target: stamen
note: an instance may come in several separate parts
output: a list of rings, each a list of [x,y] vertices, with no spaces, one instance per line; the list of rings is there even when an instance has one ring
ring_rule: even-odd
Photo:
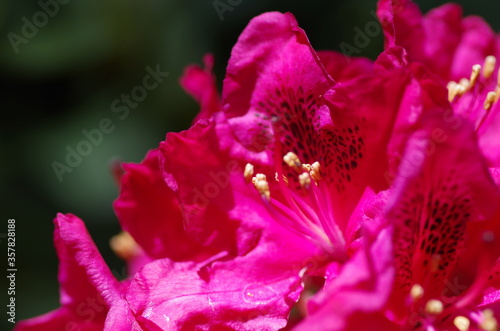
[[[484,109],[486,110],[490,110],[491,107],[495,101],[497,97],[497,95],[495,92],[491,91],[489,92],[488,93],[484,103]]]
[[[459,84],[464,87],[465,90],[467,91],[470,87],[470,81],[466,78],[462,78],[461,80],[460,78]]]
[[[450,81],[447,85],[448,93],[448,99],[450,103],[453,101],[456,96],[456,92],[455,89],[457,85],[458,84],[454,81]]]
[[[310,187],[311,181],[311,176],[306,172],[305,172],[299,175],[299,182],[302,187],[306,188],[306,189]]]
[[[110,246],[114,253],[118,256],[124,260],[128,260],[133,257],[137,255],[139,251],[139,247],[131,235],[127,232],[124,231],[110,238]]]
[[[497,57],[489,55],[491,56],[487,56],[485,59],[483,70],[483,77],[487,79],[491,77],[494,71],[496,63],[496,58]]]
[[[265,175],[260,173],[259,173],[254,177],[252,178],[252,182],[262,197],[266,199],[268,201],[270,201],[270,194],[269,183],[268,183]]]
[[[470,326],[470,321],[467,317],[461,316],[457,316],[457,318],[456,316],[453,323],[457,328],[457,329],[461,331],[468,331]]]
[[[431,299],[426,303],[425,310],[428,313],[432,315],[439,315],[443,310],[443,303],[439,300],[435,299]]]
[[[299,171],[301,170],[302,163],[296,154],[292,152],[288,152],[283,158],[283,161],[289,166]]]
[[[494,316],[493,311],[489,309],[487,309],[483,311],[483,320],[479,325],[482,330],[489,331],[497,331],[498,329],[498,325],[497,321]]]
[[[456,84],[454,87],[453,92],[454,97],[458,96],[459,97],[463,95],[466,91],[466,90],[464,86],[460,84]]]
[[[316,161],[312,164],[310,172],[311,177],[315,180],[316,184],[322,177],[321,176],[321,170],[320,172],[321,167],[320,163]]]
[[[477,79],[479,76],[481,69],[481,65],[477,64],[476,64],[472,66],[472,70],[470,80],[470,88],[474,87],[475,83],[476,83]]]
[[[246,182],[249,183],[251,182],[253,174],[254,174],[254,167],[252,164],[248,163],[247,163],[244,170],[244,177]]]
[[[257,173],[252,179],[252,183],[254,184],[258,181],[262,180],[266,181],[267,179],[267,178],[264,174],[260,173]]]
[[[415,302],[423,297],[424,293],[424,290],[422,286],[418,284],[414,284],[411,289],[410,291],[410,295],[413,301]]]

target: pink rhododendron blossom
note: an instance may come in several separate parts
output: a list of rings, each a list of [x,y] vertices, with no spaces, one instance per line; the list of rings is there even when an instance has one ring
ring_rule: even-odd
[[[411,61],[419,61],[437,75],[436,79],[446,83],[449,91],[449,100],[453,108],[453,113],[460,116],[455,119],[455,126],[459,126],[464,119],[472,122],[478,135],[481,148],[491,166],[500,167],[500,151],[496,147],[500,138],[498,127],[500,123],[500,109],[497,101],[500,95],[500,78],[498,74],[499,66],[496,59],[500,54],[500,39],[483,19],[473,16],[463,18],[461,8],[454,4],[447,4],[432,10],[423,16],[415,3],[409,0],[379,0],[378,12],[386,38],[386,47],[401,46],[405,48]]]
[[[332,51],[315,51],[291,13],[267,12],[251,20],[232,50],[220,95],[212,71],[214,60],[210,54],[203,59],[204,67],[189,65],[179,83],[201,106],[190,130],[170,134],[138,164],[115,164],[114,171],[121,193],[113,205],[123,231],[111,240],[114,251],[127,262],[129,278],[119,283],[106,266],[80,220],[71,214],[56,217],[55,243],[60,261],[61,309],[17,324],[16,330],[62,330],[72,324],[82,330],[298,330],[496,330],[500,311],[500,146],[496,72],[497,37],[479,17],[462,18],[459,6],[445,5],[423,16],[410,0],[380,0],[377,10],[386,36],[386,48],[375,61],[348,57]],[[482,71],[474,65],[484,60]]]

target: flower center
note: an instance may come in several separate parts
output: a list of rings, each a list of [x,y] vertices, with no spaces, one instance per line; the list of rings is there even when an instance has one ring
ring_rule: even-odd
[[[496,66],[496,57],[490,55],[485,58],[483,66],[476,64],[472,66],[470,78],[461,78],[459,82],[451,81],[447,84],[448,92],[448,99],[453,106],[456,113],[471,120],[475,125],[476,131],[480,129],[483,124],[487,121],[492,107],[497,102],[500,97],[500,71],[497,72],[496,82],[493,77]]]
[[[346,255],[345,240],[341,230],[334,221],[330,194],[326,184],[321,175],[321,166],[319,162],[308,164],[302,163],[298,156],[292,152],[288,152],[282,159],[285,166],[290,168],[297,177],[288,179],[283,173],[283,163],[278,163],[273,183],[269,183],[266,175],[261,173],[254,174],[254,167],[250,163],[245,167],[244,176],[247,182],[251,181],[261,196],[266,207],[275,220],[295,233],[306,237],[325,250],[335,259],[344,260]],[[290,182],[299,183],[298,187]],[[270,193],[273,188],[273,194]]]

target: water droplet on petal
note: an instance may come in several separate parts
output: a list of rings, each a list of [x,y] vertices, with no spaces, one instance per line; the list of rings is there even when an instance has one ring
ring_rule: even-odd
[[[262,304],[270,301],[277,297],[278,293],[273,289],[269,286],[263,284],[255,283],[253,284],[248,284],[243,291],[243,301],[250,303],[257,303]]]

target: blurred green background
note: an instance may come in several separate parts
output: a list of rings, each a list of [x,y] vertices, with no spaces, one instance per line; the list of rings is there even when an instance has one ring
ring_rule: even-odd
[[[243,0],[220,18],[211,0],[67,0],[33,37],[22,41],[16,53],[7,35],[12,32],[22,37],[23,16],[33,23],[33,16],[42,9],[37,1],[1,0],[0,6],[0,105],[2,114],[0,147],[2,151],[0,173],[2,209],[0,234],[6,232],[8,218],[15,218],[17,227],[17,320],[43,313],[58,307],[57,261],[52,242],[52,220],[57,212],[72,212],[83,219],[110,267],[119,275],[123,275],[123,263],[109,250],[108,239],[120,230],[112,209],[112,201],[117,197],[117,189],[109,170],[110,160],[117,158],[126,161],[139,162],[148,149],[155,148],[168,131],[180,131],[188,128],[198,106],[179,88],[178,79],[186,65],[200,62],[205,53],[214,53],[216,61],[215,69],[220,85],[231,49],[240,33],[251,18],[265,11],[291,11],[305,30],[316,49],[338,49],[341,42],[353,44],[354,29],[374,20],[371,11],[375,10],[376,0],[317,0],[303,1],[281,0]],[[63,174],[60,182],[52,167],[53,161],[65,163],[66,145],[75,148],[85,137],[81,131],[96,129],[103,118],[110,118],[115,127],[72,172]],[[121,121],[110,105],[123,94],[142,84],[146,66],[157,67],[170,74],[158,87],[148,92],[147,97]],[[497,1],[465,1],[460,1],[466,14],[475,14],[485,17],[497,32],[500,28],[498,17],[500,6]],[[382,48],[382,36],[378,35],[359,55],[375,58]],[[424,0],[418,2],[424,11],[445,2]],[[7,304],[7,284],[2,276],[1,305]],[[12,327],[3,311],[0,329],[7,330]],[[6,252],[6,239],[1,237],[1,252]]]

